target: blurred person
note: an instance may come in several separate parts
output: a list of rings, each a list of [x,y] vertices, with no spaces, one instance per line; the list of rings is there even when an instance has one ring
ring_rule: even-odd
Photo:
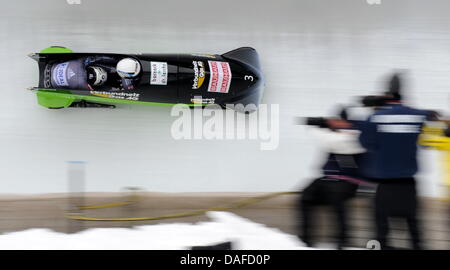
[[[441,151],[443,155],[441,155],[443,174],[444,178],[442,182],[443,186],[447,188],[445,196],[450,199],[450,121],[446,120],[441,120],[434,122],[428,122],[423,129],[419,141],[422,146],[436,150]]]
[[[323,119],[325,118],[309,118],[307,124],[316,126],[313,130],[313,136],[319,139],[320,144],[327,149],[327,157],[322,168],[323,176],[314,180],[303,190],[302,195],[299,201],[299,208],[301,216],[299,232],[299,238],[308,246],[314,246],[314,240],[311,233],[311,229],[314,228],[314,216],[317,206],[327,205],[332,207],[336,216],[338,232],[337,239],[338,248],[341,249],[348,245],[347,226],[347,212],[346,205],[347,201],[355,196],[358,186],[361,182],[359,170],[359,165],[361,156],[365,151],[358,142],[359,131],[355,130],[350,122],[341,118]]]
[[[443,179],[442,184],[444,196],[444,199],[448,202],[450,198],[450,121],[446,120],[442,120],[436,123],[434,122],[428,124],[424,129],[420,137],[420,144],[424,146],[441,152],[441,162]],[[448,213],[447,220],[449,227],[450,225],[450,213]]]
[[[403,104],[401,74],[395,73],[388,82],[388,89],[385,93],[385,104],[360,125],[361,134],[359,139],[362,145],[367,151],[363,167],[364,175],[378,184],[375,199],[376,238],[380,243],[382,249],[389,248],[387,236],[389,231],[388,217],[398,217],[406,219],[412,242],[412,248],[417,249],[422,249],[421,237],[417,217],[417,211],[418,205],[415,175],[418,171],[417,156],[417,150],[418,138],[425,121],[434,119],[434,112],[416,109]]]

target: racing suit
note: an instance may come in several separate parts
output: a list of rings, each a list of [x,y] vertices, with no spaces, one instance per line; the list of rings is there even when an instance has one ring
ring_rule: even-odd
[[[45,88],[65,89],[84,90],[133,90],[135,82],[133,79],[122,78],[117,74],[115,66],[118,60],[112,57],[106,56],[89,56],[67,61],[62,63],[55,63],[49,66],[51,77],[46,82]],[[88,84],[86,67],[95,66],[103,68],[108,72],[108,80],[104,85],[96,87]]]

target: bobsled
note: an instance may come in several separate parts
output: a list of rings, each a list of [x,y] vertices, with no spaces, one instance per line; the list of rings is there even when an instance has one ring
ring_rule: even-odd
[[[107,107],[114,108],[116,104],[166,105],[185,104],[191,106],[205,106],[209,104],[216,104],[224,108],[231,107],[239,111],[248,112],[256,110],[262,98],[264,82],[257,51],[250,47],[242,47],[223,54],[128,54],[106,53],[77,53],[64,47],[52,46],[29,56],[37,61],[39,68],[39,81],[38,86],[29,88],[36,92],[38,104],[51,109],[58,109],[70,107]],[[122,59],[132,59],[137,65],[136,74],[130,79],[124,79],[117,66]],[[106,74],[97,73],[97,77],[94,82],[89,82],[90,76],[86,70],[90,68],[95,72],[106,69]]]

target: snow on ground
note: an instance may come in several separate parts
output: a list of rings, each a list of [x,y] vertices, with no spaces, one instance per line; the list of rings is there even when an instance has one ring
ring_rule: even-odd
[[[274,250],[299,249],[308,249],[296,236],[284,233],[279,230],[256,223],[228,212],[208,212],[207,216],[212,220],[207,222],[201,222],[194,224],[178,223],[138,226],[134,228],[102,228],[90,229],[74,234],[67,234],[55,232],[48,229],[32,229],[0,235],[0,249],[19,250],[25,249],[30,250],[134,250],[173,250],[188,249],[193,246],[211,245],[227,241],[233,241],[233,249],[256,250],[270,249]]]

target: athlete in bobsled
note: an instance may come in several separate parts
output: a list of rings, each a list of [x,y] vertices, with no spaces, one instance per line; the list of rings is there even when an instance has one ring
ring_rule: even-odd
[[[77,89],[98,90],[114,90],[118,91],[123,90],[133,90],[135,83],[139,78],[141,69],[140,64],[137,60],[130,58],[117,59],[109,56],[88,56],[60,63],[51,64],[47,66],[48,72],[47,88]]]

